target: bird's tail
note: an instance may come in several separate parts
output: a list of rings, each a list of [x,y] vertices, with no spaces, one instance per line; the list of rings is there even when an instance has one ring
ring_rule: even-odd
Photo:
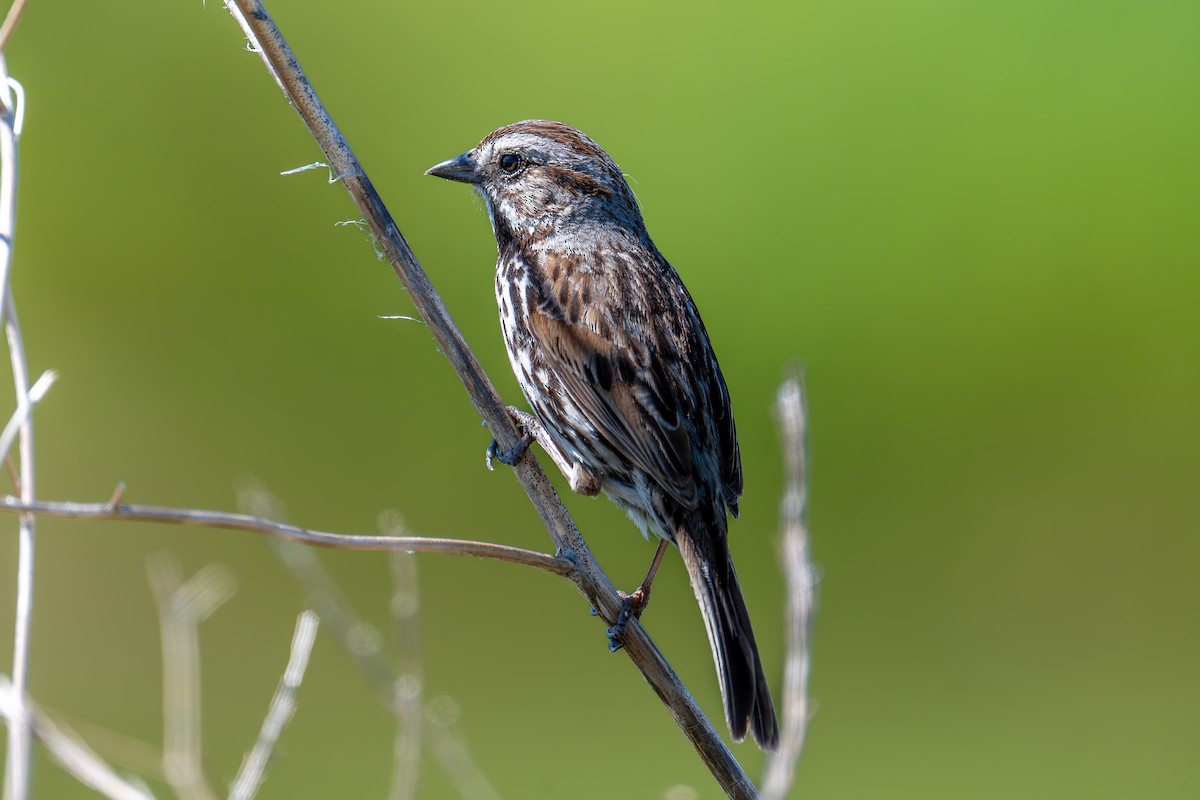
[[[741,742],[749,730],[761,748],[774,751],[778,744],[778,724],[745,603],[729,553],[723,526],[717,524],[694,536],[683,530],[677,531],[676,540],[702,613],[717,670],[727,723],[735,741]]]

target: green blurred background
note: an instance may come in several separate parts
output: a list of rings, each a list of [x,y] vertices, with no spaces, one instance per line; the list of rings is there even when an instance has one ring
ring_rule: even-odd
[[[342,3],[278,0],[268,5],[490,374],[510,401],[520,397],[503,353],[492,292],[493,243],[483,210],[466,189],[422,176],[424,167],[469,148],[493,127],[530,116],[562,119],[592,134],[631,175],[654,238],[689,283],[715,342],[737,409],[748,488],[732,542],[773,684],[781,677],[783,597],[775,546],[781,467],[770,407],[787,363],[803,362],[810,392],[812,550],[823,571],[811,690],[818,705],[794,797],[1195,797],[1200,791],[1200,647],[1197,498],[1200,469],[1200,47],[1200,3],[1177,2],[783,2],[577,5],[544,2]],[[413,313],[402,287],[359,230],[334,225],[356,213],[324,171],[278,176],[320,154],[218,2],[32,2],[9,47],[9,69],[28,92],[13,282],[33,371],[56,367],[63,376],[36,413],[41,498],[103,501],[123,479],[127,501],[234,510],[237,482],[254,477],[277,495],[292,522],[331,530],[374,532],[379,511],[396,508],[417,534],[480,537],[544,550],[550,543],[511,475],[482,469],[486,431],[422,324],[379,316]],[[627,659],[606,654],[603,627],[569,585],[509,566],[432,556],[419,558],[424,669],[429,696],[452,696],[472,755],[503,797],[662,797],[679,784],[716,798],[718,789]],[[145,566],[149,553],[173,552],[189,573],[217,561],[237,573],[239,594],[202,627],[205,767],[223,787],[252,742],[283,664],[302,594],[265,544],[251,534],[145,525],[48,520],[40,523],[32,694],[67,717],[157,744],[161,727],[159,637]],[[290,728],[260,797],[383,797],[389,784],[393,724],[346,656],[322,634]],[[711,715],[721,708],[706,640],[681,565],[671,560],[646,625]],[[652,552],[613,505],[572,496],[566,501],[612,577],[634,586]],[[319,553],[363,617],[387,630],[390,583],[382,554]],[[44,758],[37,763],[37,797],[92,797]],[[0,543],[0,619],[12,620],[16,535]],[[420,797],[456,797],[443,773],[427,758]],[[748,744],[735,751],[754,776],[762,759]],[[11,660],[10,636],[0,630],[0,664]]]

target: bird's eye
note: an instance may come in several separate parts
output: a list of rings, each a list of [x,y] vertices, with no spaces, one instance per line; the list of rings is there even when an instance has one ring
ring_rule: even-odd
[[[510,175],[517,172],[521,164],[521,159],[514,153],[506,153],[501,155],[498,162],[501,170],[505,173]]]

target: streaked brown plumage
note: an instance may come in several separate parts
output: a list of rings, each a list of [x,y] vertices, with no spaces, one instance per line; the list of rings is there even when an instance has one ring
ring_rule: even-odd
[[[543,441],[575,490],[592,495],[603,490],[643,529],[679,546],[702,612],[718,670],[727,721],[736,741],[750,731],[761,746],[773,750],[778,740],[777,722],[748,615],[728,549],[726,509],[736,517],[742,486],[740,454],[727,388],[699,314],[681,279],[649,239],[636,201],[615,162],[582,132],[558,122],[524,121],[492,131],[475,149],[430,169],[429,174],[472,184],[485,201],[498,245],[496,291],[504,337],[515,374],[546,436]]]

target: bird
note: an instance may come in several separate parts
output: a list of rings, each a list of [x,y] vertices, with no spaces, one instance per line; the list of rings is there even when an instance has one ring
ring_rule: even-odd
[[[426,174],[471,185],[483,200],[497,244],[495,287],[502,332],[512,369],[533,414],[509,407],[525,434],[510,452],[498,453],[494,440],[487,455],[514,464],[534,439],[556,463],[574,492],[594,496],[602,492],[622,508],[646,536],[657,536],[658,546],[645,582],[629,596],[609,636],[615,650],[628,618],[643,612],[657,568],[671,543],[679,550],[701,610],[718,675],[726,720],[733,739],[740,743],[749,731],[762,749],[776,750],[779,736],[775,711],[748,612],[729,551],[727,513],[737,517],[743,478],[738,440],[728,389],[700,314],[681,278],[649,237],[638,203],[617,163],[594,141],[575,127],[549,120],[525,120],[495,129],[468,151],[427,169]]]

